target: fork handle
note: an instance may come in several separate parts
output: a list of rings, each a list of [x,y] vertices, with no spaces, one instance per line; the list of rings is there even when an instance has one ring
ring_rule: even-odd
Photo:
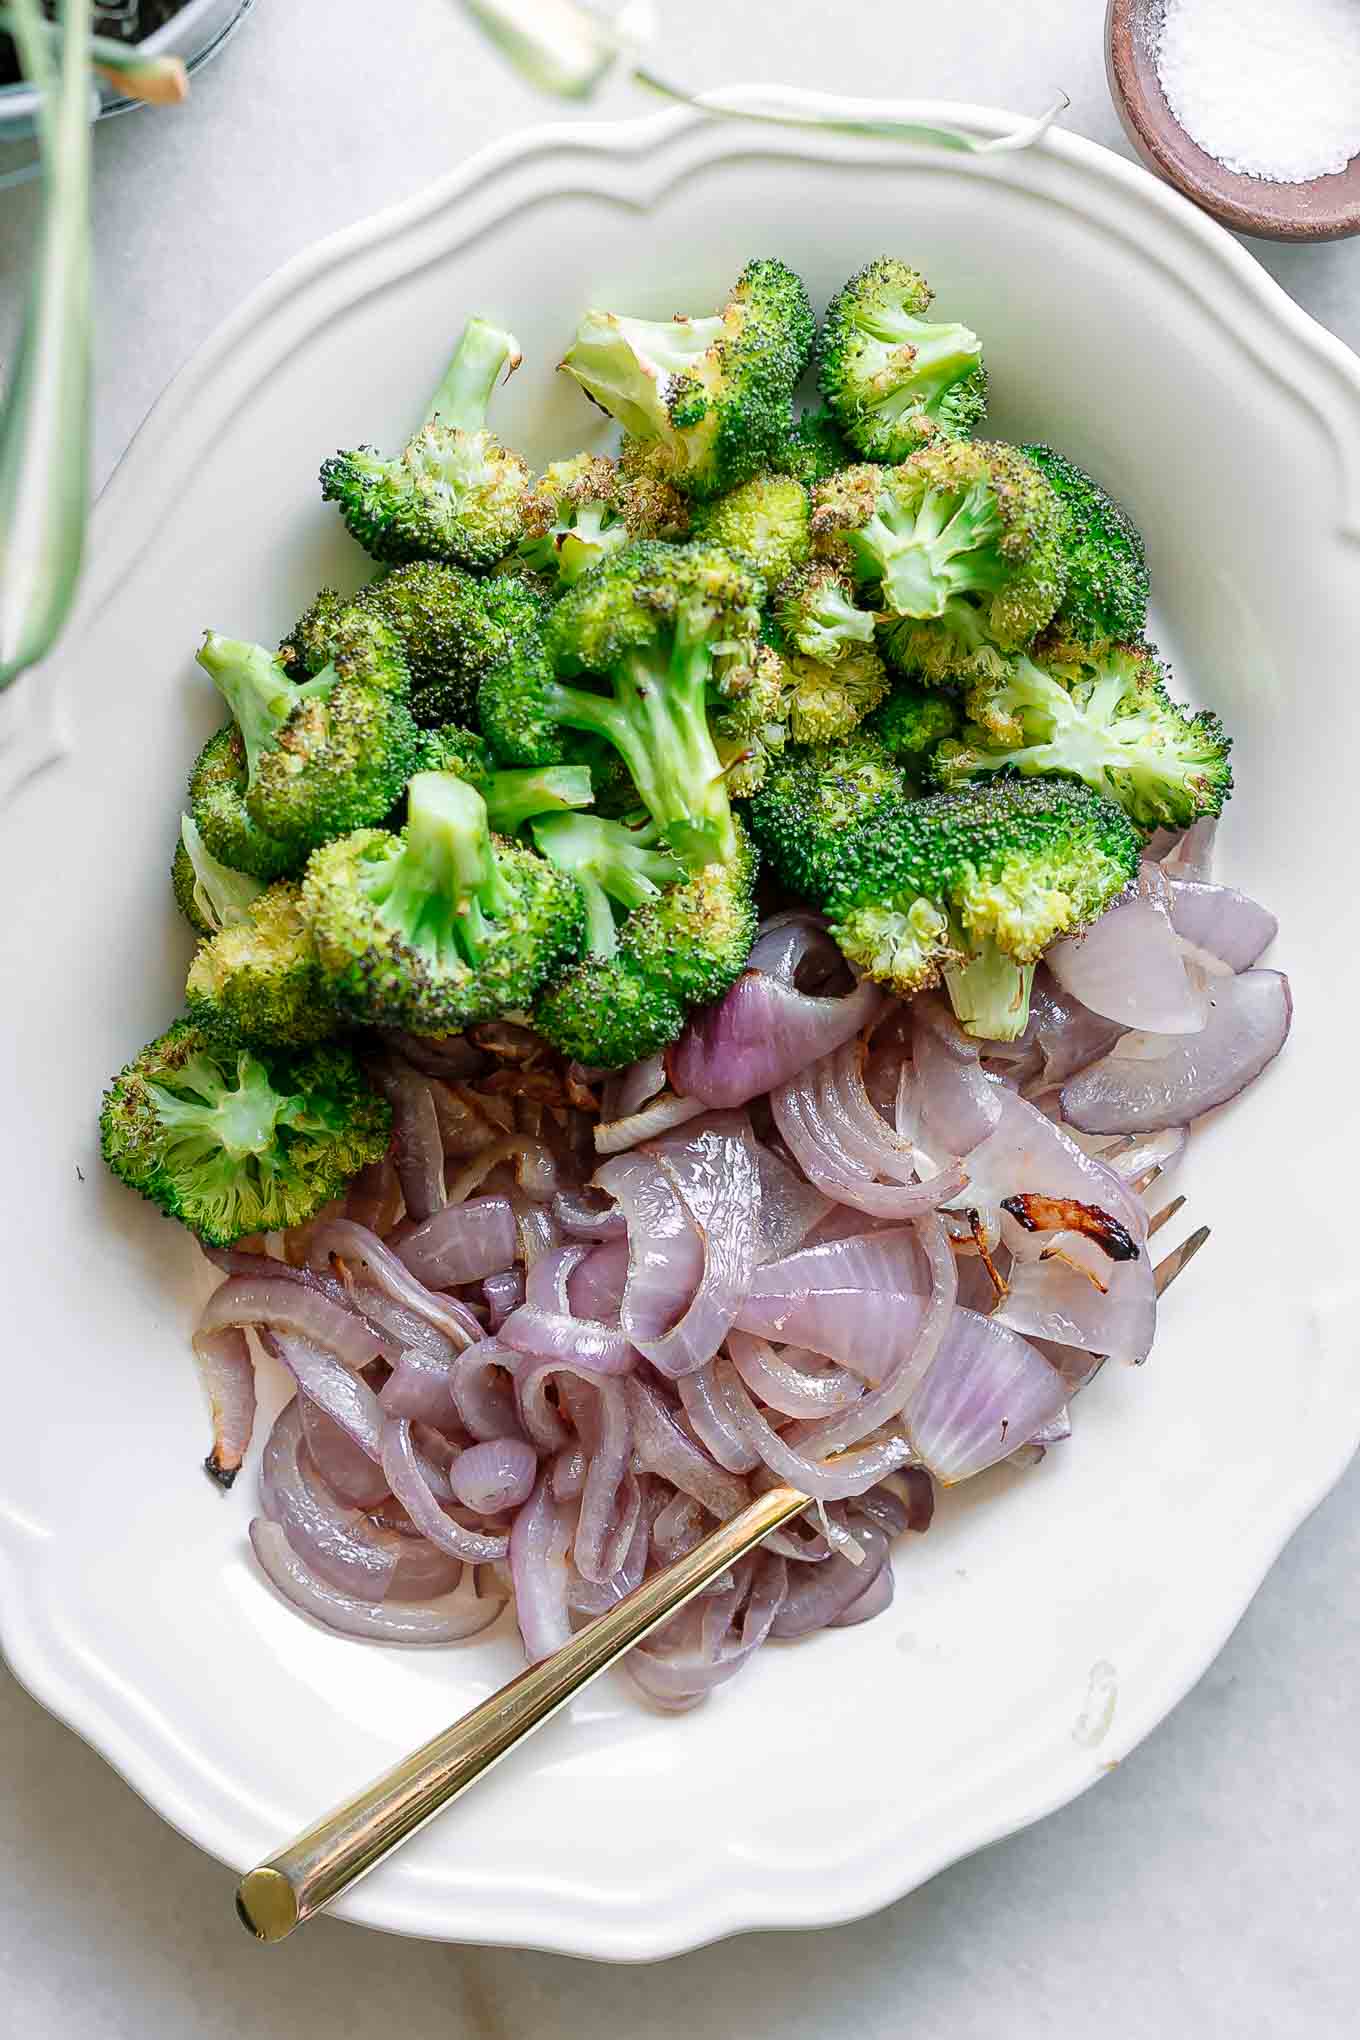
[[[763,1493],[689,1552],[643,1582],[615,1606],[587,1623],[550,1657],[528,1667],[499,1690],[240,1878],[235,1904],[242,1923],[259,1941],[278,1942],[359,1880],[641,1640],[778,1528],[809,1505],[807,1495],[783,1484]]]

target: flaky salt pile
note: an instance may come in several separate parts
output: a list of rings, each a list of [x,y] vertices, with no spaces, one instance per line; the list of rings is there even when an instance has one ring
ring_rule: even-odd
[[[1198,145],[1230,169],[1266,180],[1295,183],[1342,170],[1360,150],[1360,0],[1168,0],[1156,54],[1158,75],[1173,114]]]

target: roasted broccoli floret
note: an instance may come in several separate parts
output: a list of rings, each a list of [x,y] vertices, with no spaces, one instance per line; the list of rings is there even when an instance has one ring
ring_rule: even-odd
[[[677,547],[645,540],[616,552],[563,596],[548,619],[543,652],[524,646],[485,677],[479,691],[480,724],[496,756],[507,765],[561,763],[567,755],[564,725],[609,743],[623,758],[643,806],[669,848],[691,868],[733,854],[734,838],[728,795],[707,714],[716,656],[755,643],[762,582],[719,547],[697,542]]]
[[[247,914],[252,903],[264,889],[262,881],[247,874],[230,868],[211,855],[194,820],[188,814],[181,816],[181,830],[171,868],[172,887],[176,903],[197,934],[206,939]]]
[[[796,421],[790,436],[771,462],[778,471],[793,475],[809,487],[829,477],[854,461],[854,451],[847,443],[832,412],[825,407],[804,414]]]
[[[104,1158],[113,1173],[212,1245],[227,1246],[244,1236],[302,1224],[339,1193],[349,1178],[384,1154],[390,1134],[391,1108],[369,1088],[352,1053],[334,1044],[293,1055],[221,1050],[189,1021],[181,1020],[146,1048],[115,1078],[103,1100],[100,1141]]]
[[[384,818],[415,765],[419,735],[405,699],[410,679],[396,634],[376,617],[346,613],[354,621],[331,664],[313,679],[292,681],[281,659],[262,646],[208,632],[197,659],[223,695],[240,730],[247,761],[244,807],[257,826],[298,855],[342,833]]]
[[[423,772],[453,772],[475,787],[486,803],[490,827],[497,833],[514,836],[531,817],[555,811],[585,809],[593,803],[590,767],[578,764],[497,770],[484,737],[452,724],[422,733],[418,769]]]
[[[189,775],[187,798],[190,816],[209,852],[223,864],[267,884],[280,876],[296,874],[305,860],[306,851],[278,839],[257,824],[246,805],[249,774],[244,740],[234,721],[215,733],[204,745]]]
[[[312,854],[303,883],[322,971],[340,1007],[360,1021],[428,1034],[454,1033],[471,1022],[527,1009],[542,982],[580,950],[584,912],[579,891],[564,874],[531,851],[490,833],[485,803],[473,787],[450,773],[421,773],[408,786],[408,824],[400,837],[385,830],[360,830]]]
[[[1063,546],[1067,569],[1066,591],[1053,623],[1059,635],[1092,648],[1139,639],[1146,626],[1149,580],[1143,539],[1124,509],[1085,471],[1047,445],[1029,444],[1021,449],[1046,477],[1059,500],[1065,519]]]
[[[846,836],[884,809],[900,809],[908,797],[904,775],[881,745],[861,731],[846,741],[788,748],[772,765],[746,811],[750,829],[772,873],[785,887],[817,905],[823,904],[840,860]]]
[[[847,736],[883,701],[889,690],[889,675],[874,646],[860,646],[831,664],[795,654],[786,661],[788,689],[786,697],[791,735],[798,743],[820,743]]]
[[[328,665],[334,655],[341,620],[352,607],[363,602],[367,590],[349,598],[329,587],[322,587],[279,646],[278,656],[292,678],[317,675]]]
[[[323,500],[335,502],[350,533],[374,559],[385,562],[431,559],[485,567],[509,552],[521,536],[524,504],[530,481],[528,466],[486,427],[490,398],[503,373],[512,373],[522,358],[516,340],[480,319],[470,319],[422,425],[396,458],[388,458],[365,444],[324,461],[320,474]]]
[[[797,478],[782,474],[767,472],[756,475],[719,497],[696,508],[694,523],[695,536],[721,545],[763,577],[767,587],[772,587],[808,558],[811,548],[810,503],[807,489]]]
[[[901,261],[884,257],[867,264],[831,299],[818,338],[818,373],[821,390],[846,436],[864,459],[898,463],[935,438],[964,438],[978,425],[986,409],[986,379],[979,338],[965,324],[932,322],[925,317],[934,295],[924,277]]]
[[[778,585],[775,595],[775,610],[778,626],[794,648],[810,658],[831,664],[853,648],[874,644],[875,616],[855,603],[850,575],[830,560],[815,560],[791,573]]]
[[[957,699],[949,693],[917,686],[900,679],[895,682],[888,697],[866,721],[865,730],[879,740],[898,763],[914,777],[923,780],[931,776],[933,755],[944,739],[957,735],[963,720]]]
[[[710,706],[710,727],[731,798],[747,798],[762,783],[770,761],[782,751],[788,739],[790,674],[787,660],[768,638],[765,625],[760,640],[740,652],[720,656],[715,662],[715,683]]]
[[[1207,710],[1191,715],[1170,698],[1164,671],[1150,647],[1135,644],[1087,654],[1073,647],[1051,647],[1040,664],[1033,657],[1018,655],[1001,681],[977,685],[966,698],[970,718],[958,739],[945,742],[936,754],[936,775],[949,787],[1008,768],[1023,775],[1070,775],[1117,803],[1141,830],[1184,829],[1197,819],[1220,813],[1232,790],[1231,743],[1218,717]]]
[[[755,933],[754,854],[741,829],[736,830],[734,860],[687,872],[661,846],[651,824],[635,829],[587,815],[549,817],[533,824],[533,838],[544,855],[574,877],[587,901],[587,953],[540,997],[533,1023],[560,1052],[592,1067],[615,1068],[655,1052],[679,1035],[687,1006],[721,997],[743,969]]]
[[[259,895],[247,912],[200,945],[185,982],[188,1018],[218,1047],[299,1047],[325,1039],[338,1031],[337,1017],[322,979],[299,885],[281,880]]]
[[[690,530],[690,504],[668,482],[649,474],[627,472],[605,455],[584,453],[549,465],[526,499],[519,558],[532,570],[565,588],[630,540],[645,538],[682,540]]]
[[[992,1040],[1015,1039],[1026,1027],[1033,969],[1045,945],[1097,917],[1137,874],[1140,838],[1120,809],[1083,787],[1063,781],[1009,781],[882,807],[842,838],[825,896],[834,937],[854,967],[905,997],[944,977],[956,1014],[969,1033]]]
[[[692,497],[722,494],[776,461],[793,431],[792,394],[810,355],[815,325],[806,289],[797,275],[776,259],[749,262],[722,311],[712,317],[641,320],[594,309],[585,315],[561,366],[631,436],[651,449],[651,471]]]
[[[1052,617],[1063,593],[1062,511],[1044,476],[1016,448],[995,443],[940,440],[893,469],[863,465],[846,471],[815,489],[813,525],[819,553],[845,563],[885,620],[884,642],[895,666],[933,682],[977,677],[1001,671],[1005,652],[1025,646]]]

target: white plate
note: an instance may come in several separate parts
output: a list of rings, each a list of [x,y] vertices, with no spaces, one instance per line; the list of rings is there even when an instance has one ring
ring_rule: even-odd
[[[578,444],[592,414],[552,365],[587,302],[657,313],[711,303],[750,253],[776,252],[803,270],[818,301],[869,255],[900,248],[985,336],[999,433],[1051,437],[1114,484],[1149,537],[1159,603],[1195,691],[1219,704],[1238,737],[1238,794],[1222,836],[1224,873],[1278,909],[1297,1002],[1293,1042],[1250,1096],[1198,1133],[1183,1184],[1215,1239],[1169,1302],[1153,1361],[1139,1372],[1108,1369],[1076,1409],[1076,1438],[1032,1472],[1001,1471],[944,1502],[931,1535],[903,1549],[895,1607],[868,1627],[769,1649],[710,1705],[678,1721],[650,1714],[621,1679],[595,1691],[337,1908],[346,1917],[394,1931],[624,1958],[664,1956],[743,1927],[826,1924],[882,1905],[955,1858],[1069,1800],[1127,1752],[1202,1674],[1289,1533],[1339,1476],[1360,1431],[1348,1230],[1355,1183],[1333,1073],[1360,990],[1353,933],[1354,637],[1360,368],[1220,230],[1135,168],[1067,134],[1023,155],[920,154],[888,142],[748,128],[686,116],[537,132],[493,150],[424,197],[329,242],[274,280],[176,380],[102,499],[82,611],[57,657],[0,706],[0,780],[37,766],[0,823],[6,884],[4,1028],[11,1041],[1,1235],[8,1337],[0,1545],[4,1646],[19,1676],[178,1828],[236,1869],[245,1866],[505,1677],[517,1662],[509,1634],[434,1655],[369,1648],[322,1634],[273,1598],[246,1552],[254,1469],[224,1498],[201,1475],[206,1424],[186,1340],[208,1274],[188,1240],[103,1175],[95,1148],[95,1106],[105,1077],[174,1012],[188,944],[165,883],[182,775],[218,712],[190,661],[203,626],[276,637],[322,579],[364,572],[312,482],[320,456],[357,436],[398,441],[469,310],[512,323],[527,354],[500,416],[537,457]],[[1007,117],[970,107],[903,106],[902,113],[1001,133]],[[284,1390],[266,1377],[264,1427]]]

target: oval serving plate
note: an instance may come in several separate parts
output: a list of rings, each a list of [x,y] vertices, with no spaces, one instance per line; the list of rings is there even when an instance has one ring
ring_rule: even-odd
[[[1124,496],[1149,540],[1160,612],[1187,685],[1219,706],[1237,736],[1238,795],[1222,833],[1222,873],[1279,911],[1298,1016],[1291,1046],[1250,1095],[1199,1130],[1181,1184],[1215,1239],[1171,1299],[1150,1365],[1105,1373],[1077,1406],[1074,1439],[1032,1470],[1001,1470],[942,1502],[933,1531],[901,1550],[896,1604],[867,1627],[769,1649],[710,1705],[678,1720],[651,1714],[617,1674],[347,1898],[341,1916],[392,1931],[626,1959],[664,1956],[745,1927],[819,1925],[863,1913],[1079,1793],[1159,1722],[1210,1662],[1288,1535],[1339,1476],[1360,1435],[1348,1130],[1333,1107],[1334,1017],[1360,994],[1347,925],[1356,702],[1347,668],[1360,534],[1360,363],[1298,310],[1230,237],[1138,169],[1065,133],[1019,155],[930,154],[881,140],[749,127],[680,113],[624,124],[541,129],[491,150],[421,197],[293,262],[210,342],[159,403],[100,501],[83,603],[58,655],[0,700],[7,1096],[2,1242],[10,1399],[0,1457],[0,1617],[15,1672],[184,1834],[238,1870],[418,1742],[516,1668],[508,1626],[465,1649],[418,1654],[351,1644],[312,1628],[272,1596],[245,1545],[256,1467],[224,1498],[199,1471],[207,1427],[187,1344],[194,1311],[213,1279],[188,1240],[103,1177],[94,1129],[102,1083],[175,1010],[189,945],[165,884],[181,781],[216,714],[191,660],[203,626],[276,637],[323,579],[356,586],[365,568],[311,481],[322,455],[353,439],[400,440],[468,311],[509,323],[526,348],[498,424],[537,458],[601,437],[578,393],[550,372],[581,308],[594,301],[654,314],[711,304],[751,253],[777,252],[804,272],[817,302],[881,249],[905,251],[985,338],[998,434],[1054,439]],[[901,115],[1002,134],[1011,117],[965,105],[903,104]],[[266,1371],[260,1436],[285,1393]],[[780,94],[853,117],[882,108]]]

